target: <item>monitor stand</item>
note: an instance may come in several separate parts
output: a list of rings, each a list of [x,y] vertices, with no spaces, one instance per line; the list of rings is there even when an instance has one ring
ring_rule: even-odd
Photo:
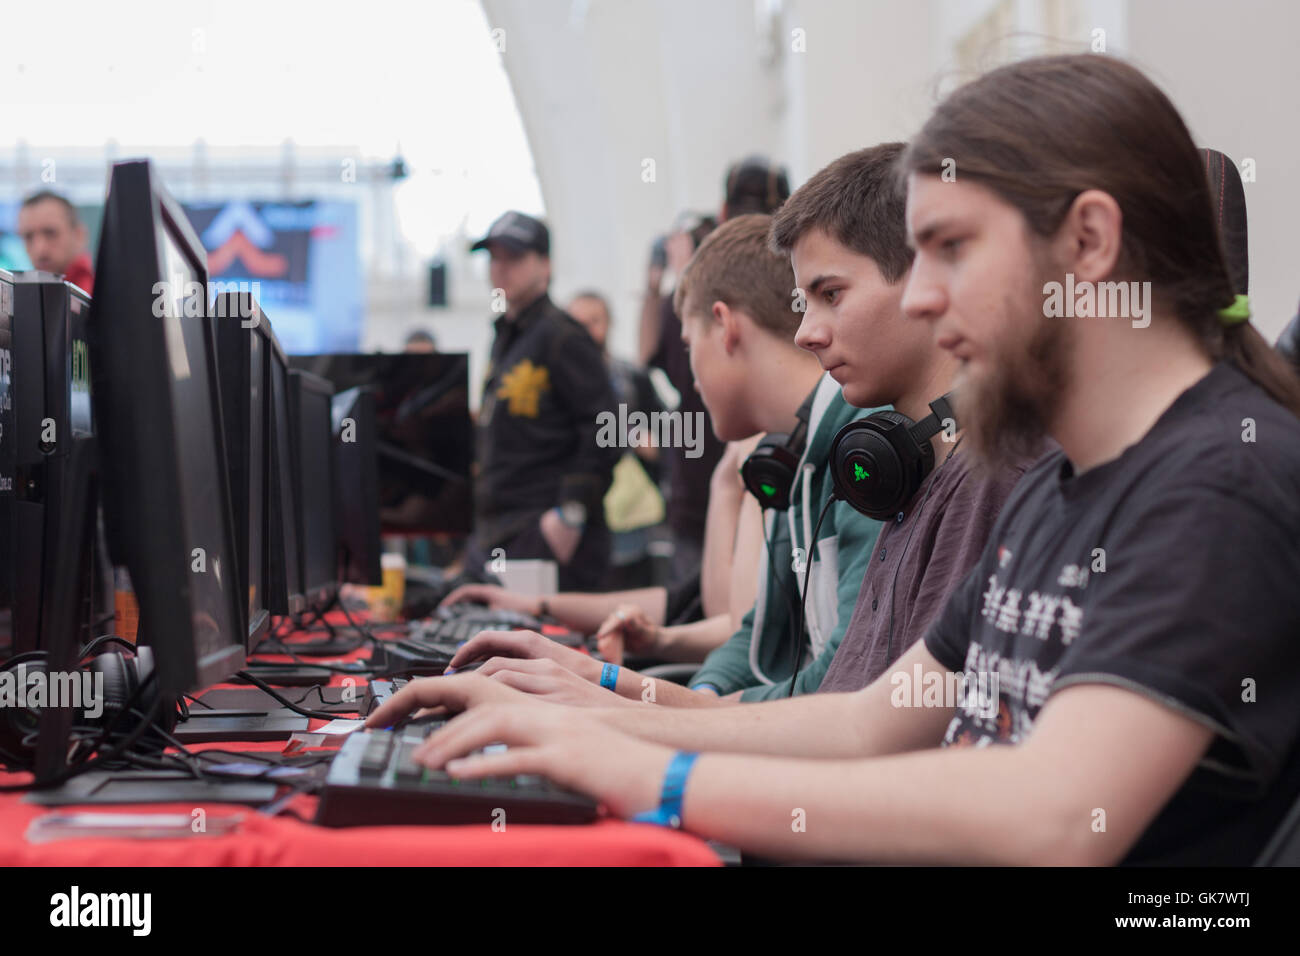
[[[255,661],[247,663],[245,668],[248,673],[269,684],[290,687],[299,687],[328,684],[334,673],[330,669],[308,665],[282,664],[264,664]],[[230,683],[250,683],[237,674],[230,678]]]
[[[24,802],[45,806],[172,803],[180,802],[198,805],[205,803],[231,803],[261,805],[273,800],[278,787],[275,782],[240,780],[199,780],[180,770],[117,770],[113,771],[87,771],[76,776],[58,787],[35,791],[24,797]]]
[[[189,718],[177,723],[172,735],[183,744],[223,742],[255,742],[287,740],[295,733],[304,733],[309,730],[310,718],[297,714],[286,708],[270,710],[208,710],[191,708]]]
[[[337,657],[348,654],[361,648],[362,644],[359,634],[355,637],[348,636],[342,632],[350,629],[336,628],[330,637],[302,641],[281,639],[276,642],[287,651],[301,657]],[[266,653],[280,653],[273,650]]]

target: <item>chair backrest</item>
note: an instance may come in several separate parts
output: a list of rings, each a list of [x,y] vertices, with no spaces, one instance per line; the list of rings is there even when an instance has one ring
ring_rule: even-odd
[[[1233,160],[1220,151],[1207,148],[1201,150],[1205,165],[1220,234],[1235,292],[1242,295],[1249,294],[1249,278],[1247,214],[1244,187],[1239,171]]]

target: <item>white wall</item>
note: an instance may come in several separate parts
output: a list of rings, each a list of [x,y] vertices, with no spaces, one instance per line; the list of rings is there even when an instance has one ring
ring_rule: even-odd
[[[1247,157],[1255,159],[1257,181],[1245,185],[1248,210],[1252,319],[1271,342],[1295,313],[1300,296],[1300,90],[1300,60],[1295,47],[1300,30],[1300,5],[1280,0],[1235,0],[1230,4],[1182,0],[1143,0],[1129,4],[1132,59],[1161,85],[1181,111],[1199,145],[1220,149],[1240,164]]]
[[[685,208],[710,213],[720,207],[722,177],[728,162],[752,151],[772,151],[779,145],[778,122],[772,100],[780,85],[760,63],[753,0],[593,0],[573,3],[530,0],[483,0],[490,24],[505,30],[506,47],[503,57],[527,131],[551,226],[555,297],[559,300],[582,287],[595,287],[609,294],[616,314],[610,347],[619,354],[632,355],[650,245]],[[648,160],[654,162],[652,182],[642,177]]]
[[[961,78],[956,44],[990,14],[1012,24],[1015,35],[1005,44],[993,44],[986,67],[1009,52],[1086,50],[1096,28],[1105,29],[1108,52],[1128,54],[1170,93],[1199,142],[1257,162],[1258,180],[1247,185],[1251,241],[1251,283],[1257,325],[1272,339],[1295,310],[1300,291],[1295,218],[1300,209],[1300,59],[1293,48],[1300,31],[1300,6],[1281,0],[1139,0],[759,0],[482,0],[490,23],[507,30],[504,60],[525,124],[553,232],[557,298],[588,284],[608,291],[617,310],[612,349],[631,355],[648,245],[682,209],[713,210],[720,201],[721,176],[728,161],[761,150],[789,164],[795,186],[831,159],[854,148],[911,135],[925,119],[938,93]],[[655,160],[655,181],[642,182],[642,163]]]

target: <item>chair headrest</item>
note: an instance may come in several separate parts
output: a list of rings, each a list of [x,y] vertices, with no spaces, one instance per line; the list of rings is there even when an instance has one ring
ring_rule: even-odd
[[[1244,188],[1238,169],[1233,160],[1220,151],[1206,148],[1201,151],[1210,185],[1211,197],[1235,294],[1248,295],[1249,278],[1247,216]]]

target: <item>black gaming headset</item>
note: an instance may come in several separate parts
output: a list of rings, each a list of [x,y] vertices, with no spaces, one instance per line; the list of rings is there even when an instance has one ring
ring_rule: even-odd
[[[931,414],[917,423],[893,410],[880,411],[842,426],[833,441],[830,454],[831,473],[836,497],[847,502],[856,510],[877,520],[892,519],[919,490],[925,478],[934,468],[934,451],[929,439],[956,420],[949,393],[930,403]]]
[[[154,668],[152,649],[138,646],[133,657],[112,649],[96,655],[83,668],[103,675],[102,713],[93,721],[79,715],[76,722],[80,726],[106,728],[118,720],[109,740],[110,744],[129,735],[140,723],[140,717],[129,715],[117,720],[119,714],[130,704],[133,710],[149,715],[158,705],[159,690],[156,680],[144,686]],[[0,707],[0,759],[12,769],[33,769],[36,759],[35,735],[40,725],[40,707]],[[24,664],[23,676],[46,671],[47,666],[42,653],[19,655],[4,664],[3,670],[15,670]],[[162,706],[154,722],[169,732],[175,727],[175,707]],[[164,745],[161,737],[150,731],[145,734],[140,746],[142,750],[151,748],[161,750]]]
[[[804,452],[812,403],[816,394],[815,389],[796,412],[796,426],[789,435],[774,433],[765,436],[741,466],[742,480],[746,488],[758,501],[763,509],[786,511],[790,507],[792,490],[797,474],[799,461]]]

